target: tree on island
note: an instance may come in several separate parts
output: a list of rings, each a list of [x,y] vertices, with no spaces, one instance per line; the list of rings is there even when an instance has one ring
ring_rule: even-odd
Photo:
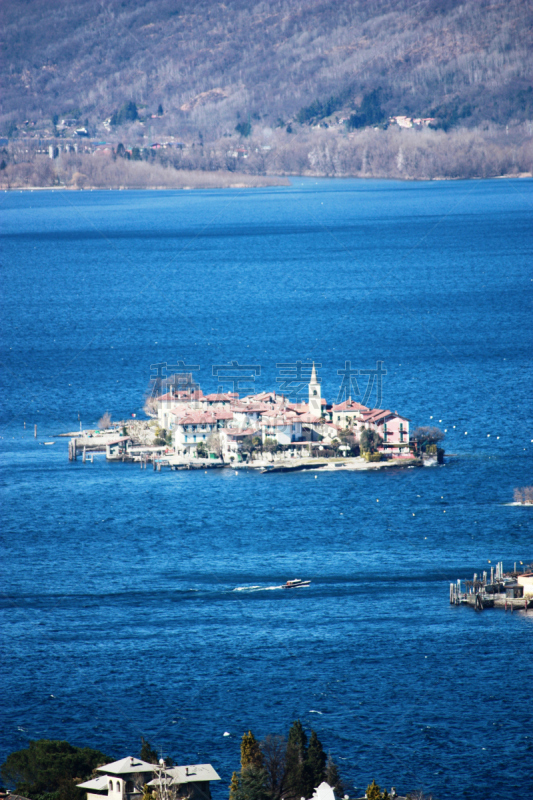
[[[203,441],[198,443],[196,449],[198,458],[208,458],[209,455],[208,450],[205,443]]]
[[[433,426],[419,426],[411,434],[411,441],[415,442],[419,450],[425,450],[428,446],[437,444],[444,439],[445,435],[444,432],[437,427]]]
[[[514,489],[514,502],[522,504],[533,504],[533,486],[528,486],[526,487],[518,487]]]
[[[40,739],[30,742],[28,748],[11,753],[7,758],[0,770],[3,781],[17,793],[35,800],[84,800],[86,794],[75,785],[90,777],[95,768],[112,760],[102,752],[87,747],[81,748],[73,746],[64,741]]]
[[[374,453],[383,442],[382,437],[376,431],[365,429],[363,429],[360,434],[359,443],[360,441],[360,448],[362,452]]]
[[[98,426],[99,430],[104,430],[110,427],[112,420],[111,415],[107,410],[103,415],[98,422]]]
[[[242,444],[241,448],[243,452],[248,454],[251,461],[254,452],[258,451],[262,451],[262,442],[260,437],[248,435],[243,438]]]
[[[274,453],[278,451],[279,446],[276,440],[272,438],[267,437],[262,447],[263,450],[269,453]]]
[[[219,458],[223,460],[223,446],[221,437],[219,433],[213,432],[209,437],[206,443],[208,451],[213,453]]]

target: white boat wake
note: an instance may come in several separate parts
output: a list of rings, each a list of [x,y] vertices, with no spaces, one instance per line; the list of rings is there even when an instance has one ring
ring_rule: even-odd
[[[237,587],[232,591],[243,591],[248,592],[261,591],[265,591],[281,589],[284,588],[281,586],[246,586],[242,587]]]

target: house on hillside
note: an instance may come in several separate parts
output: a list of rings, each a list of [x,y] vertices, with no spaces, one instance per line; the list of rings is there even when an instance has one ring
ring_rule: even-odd
[[[87,791],[87,800],[101,800],[102,797],[106,797],[110,800],[140,800],[143,792],[143,786],[153,779],[155,766],[134,757],[127,757],[117,761],[98,767],[96,771],[102,774],[95,778],[77,785]]]
[[[187,800],[211,800],[210,782],[214,780],[220,780],[220,777],[211,765],[207,764],[199,765],[179,766],[167,768],[161,780],[165,782],[166,786],[175,791],[176,798],[187,798]],[[149,786],[156,787],[160,785],[160,779],[157,777],[149,783]]]
[[[102,796],[112,800],[141,800],[144,786],[158,787],[161,782],[176,790],[176,797],[194,800],[211,800],[210,782],[221,778],[210,764],[166,767],[162,761],[159,765],[150,764],[134,757],[127,757],[118,761],[98,767],[96,771],[102,774],[77,786],[87,792],[87,800],[101,800]]]

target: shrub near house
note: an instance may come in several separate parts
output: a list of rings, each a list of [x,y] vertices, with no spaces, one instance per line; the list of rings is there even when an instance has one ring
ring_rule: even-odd
[[[75,747],[64,741],[40,739],[42,740],[31,741],[28,748],[11,753],[1,767],[1,775],[7,786],[13,788],[18,793],[36,800],[83,800],[85,794],[75,786],[75,782],[90,776],[95,768],[109,760],[107,756],[101,752],[87,747],[83,748]]]

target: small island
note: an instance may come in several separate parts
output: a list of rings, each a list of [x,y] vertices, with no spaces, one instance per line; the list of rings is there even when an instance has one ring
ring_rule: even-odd
[[[76,460],[80,451],[84,461],[96,452],[105,452],[108,461],[137,462],[144,469],[150,462],[154,469],[201,469],[229,467],[259,469],[263,474],[314,469],[339,471],[443,464],[445,451],[438,446],[445,434],[436,427],[421,427],[411,431],[410,420],[397,411],[367,407],[349,397],[340,403],[328,403],[323,396],[314,363],[307,388],[308,402],[290,402],[290,398],[277,392],[262,392],[241,397],[235,392],[204,394],[199,386],[191,382],[190,375],[174,375],[160,393],[154,393],[143,406],[148,419],[134,419],[113,424],[108,412],[101,418],[97,429],[70,434],[69,459]]]

